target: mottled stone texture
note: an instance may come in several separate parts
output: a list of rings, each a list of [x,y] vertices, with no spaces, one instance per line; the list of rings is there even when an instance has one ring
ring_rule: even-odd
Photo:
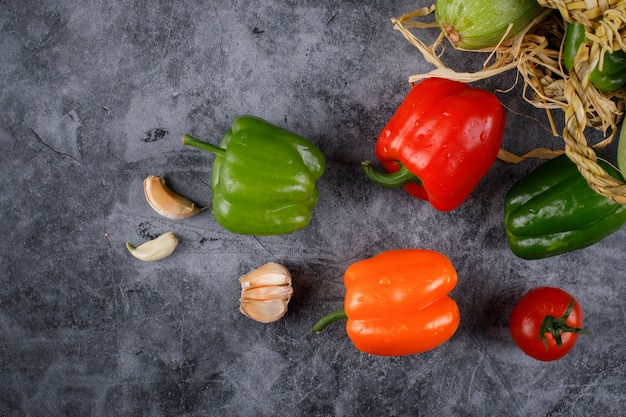
[[[535,160],[512,166],[497,161],[467,202],[452,213],[440,213],[403,192],[372,185],[359,170],[360,160],[372,158],[375,138],[409,89],[408,77],[432,68],[392,25],[390,19],[431,3],[423,1],[127,1],[0,1],[0,141],[1,147],[0,216],[4,237],[0,242],[0,416],[624,416],[626,405],[624,318],[626,229],[587,249],[541,261],[523,261],[509,252],[502,225],[503,199],[508,187],[539,163]],[[221,229],[208,210],[189,220],[170,221],[153,212],[143,197],[142,180],[149,174],[164,174],[172,187],[204,206],[211,206],[210,176],[213,156],[181,145],[180,136],[187,131],[216,144],[235,116],[252,113],[310,138],[328,157],[328,170],[320,182],[320,199],[309,228],[289,235],[272,237],[238,236]],[[387,249],[425,247],[446,253],[458,270],[459,284],[452,294],[460,306],[463,322],[453,338],[435,350],[415,356],[393,358],[371,357],[354,349],[340,322],[315,335],[309,329],[320,316],[342,306],[342,273],[349,264]],[[512,306],[527,290],[542,285],[559,286],[579,298],[591,336],[581,336],[573,351],[561,361],[545,364],[526,357],[513,344],[507,326]],[[295,292],[288,314],[273,325],[253,322],[238,312],[239,276],[272,260],[285,264],[293,274]],[[547,129],[546,114],[524,102],[520,85],[498,95],[508,110],[505,148],[521,153],[536,146],[563,147]],[[171,229],[181,240],[175,255],[156,263],[143,263],[129,256],[124,243],[138,244]],[[479,67],[485,56],[448,50],[459,70]],[[515,73],[476,83],[489,90],[508,90],[515,82]],[[430,43],[438,33],[426,30],[421,36]],[[558,125],[563,115],[553,112]]]

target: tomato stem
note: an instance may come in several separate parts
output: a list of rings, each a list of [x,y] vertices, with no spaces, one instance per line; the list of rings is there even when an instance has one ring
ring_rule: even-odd
[[[557,347],[562,345],[562,341],[561,334],[567,332],[579,334],[591,334],[590,331],[580,328],[574,328],[569,326],[566,322],[574,307],[574,298],[572,297],[565,312],[561,317],[557,318],[553,316],[546,316],[541,325],[537,339],[542,341],[545,347],[546,351],[548,351],[548,342],[545,335],[546,333],[550,333],[554,338]]]
[[[347,316],[344,309],[339,309],[328,314],[323,317],[312,327],[312,331],[316,333],[320,332],[329,324],[336,321],[347,318]]]

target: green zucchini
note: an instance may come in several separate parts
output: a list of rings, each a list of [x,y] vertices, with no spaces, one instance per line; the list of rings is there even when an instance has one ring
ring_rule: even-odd
[[[435,17],[438,25],[455,48],[473,50],[488,48],[497,45],[507,32],[509,24],[514,24],[508,33],[507,38],[516,34],[522,29],[534,18],[545,9],[535,0],[435,0]]]

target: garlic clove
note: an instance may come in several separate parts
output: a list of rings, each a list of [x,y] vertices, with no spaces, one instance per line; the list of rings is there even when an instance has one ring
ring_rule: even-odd
[[[167,232],[152,240],[144,243],[139,246],[134,247],[127,242],[126,246],[129,251],[134,257],[143,261],[156,261],[165,258],[173,253],[178,243],[178,240],[172,232]]]
[[[255,270],[241,277],[239,280],[242,286],[248,288],[260,287],[276,285],[291,285],[291,276],[288,270],[283,265],[273,262],[266,264]]]
[[[270,286],[266,287],[262,287],[252,288],[246,290],[245,295],[246,300],[264,301],[270,299],[276,299],[288,301],[291,297],[293,293],[293,290],[291,286]]]
[[[265,301],[253,300],[249,301],[243,300],[240,306],[240,310],[244,315],[253,320],[263,323],[268,323],[276,321],[283,317],[286,314],[287,310],[285,301],[281,300],[263,300]]]
[[[151,207],[158,213],[163,216],[170,219],[184,219],[192,216],[202,211],[191,200],[175,192],[166,184],[163,176],[149,175],[144,181],[144,192],[146,199]]]
[[[293,290],[291,276],[288,270],[283,266],[277,263],[271,262],[243,276],[239,279],[241,286],[240,310],[244,315],[253,320],[265,323],[273,322],[281,318],[287,311],[288,304],[293,294]]]

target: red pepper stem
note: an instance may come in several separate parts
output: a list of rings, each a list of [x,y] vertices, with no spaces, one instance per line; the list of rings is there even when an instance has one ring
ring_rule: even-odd
[[[552,334],[555,340],[556,346],[561,346],[562,342],[561,333],[568,332],[580,334],[591,334],[590,331],[580,328],[574,328],[569,326],[566,321],[571,313],[574,306],[574,298],[572,298],[565,312],[561,317],[557,318],[553,316],[546,316],[541,325],[537,339],[542,340],[547,352],[548,348],[548,343],[545,334],[548,333]]]
[[[416,183],[421,185],[420,179],[412,173],[402,164],[398,162],[400,168],[398,171],[391,173],[382,173],[376,170],[369,161],[364,161],[360,164],[362,169],[371,180],[383,186],[393,188],[400,187],[410,183]]]
[[[191,146],[202,150],[210,152],[219,156],[224,156],[226,150],[222,148],[206,142],[200,140],[186,133],[182,138],[182,143],[185,145]]]
[[[344,309],[339,309],[328,314],[323,317],[312,327],[312,331],[316,333],[320,332],[329,324],[342,319],[346,319],[347,317]]]

